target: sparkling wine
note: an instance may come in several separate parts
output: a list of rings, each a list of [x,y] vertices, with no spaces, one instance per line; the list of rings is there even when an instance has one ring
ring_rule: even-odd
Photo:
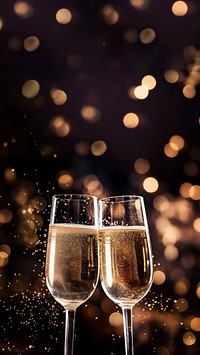
[[[97,231],[93,226],[62,224],[54,224],[49,226],[49,232],[47,249],[46,276],[47,284],[51,293],[56,300],[66,308],[75,308],[87,300],[94,291],[98,280],[98,240]]]
[[[100,230],[100,244],[101,266],[101,275],[102,287],[109,298],[119,305],[133,305],[143,298],[149,290],[151,286],[152,272],[152,261],[145,228],[143,227],[106,227]]]

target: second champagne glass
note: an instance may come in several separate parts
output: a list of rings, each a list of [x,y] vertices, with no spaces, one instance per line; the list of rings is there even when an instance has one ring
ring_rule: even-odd
[[[100,257],[101,271],[100,273],[102,286],[107,296],[122,308],[125,344],[125,355],[134,355],[133,338],[132,310],[134,305],[142,299],[146,295],[150,288],[152,283],[153,267],[152,256],[149,232],[147,223],[146,214],[143,198],[140,196],[115,196],[111,197],[100,199]]]
[[[74,331],[75,315],[76,309],[92,295],[97,285],[99,274],[98,249],[98,202],[96,197],[88,195],[55,195],[52,200],[52,204],[48,239],[46,261],[46,279],[47,285],[54,299],[63,306],[66,314],[64,355],[73,355],[73,350]]]

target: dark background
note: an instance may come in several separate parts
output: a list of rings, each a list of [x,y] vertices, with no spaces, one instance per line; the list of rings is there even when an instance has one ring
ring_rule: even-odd
[[[62,354],[64,338],[64,314],[62,308],[54,301],[46,288],[44,274],[46,244],[51,198],[54,193],[68,193],[81,192],[92,193],[98,196],[124,194],[141,194],[145,198],[154,254],[155,271],[162,271],[166,278],[165,282],[153,285],[151,292],[135,309],[135,346],[137,354],[169,355],[178,353],[190,355],[199,354],[199,338],[200,324],[194,330],[191,320],[196,318],[199,323],[200,297],[199,256],[200,240],[199,227],[194,229],[194,222],[199,216],[199,198],[185,197],[179,192],[183,182],[199,187],[199,162],[200,158],[199,131],[200,35],[200,3],[195,0],[187,1],[188,11],[185,16],[175,16],[172,11],[173,1],[145,0],[139,7],[128,1],[41,1],[27,0],[28,10],[18,14],[15,7],[21,3],[9,0],[0,3],[0,177],[0,298],[0,352],[7,354]],[[113,327],[109,322],[109,315],[120,309],[107,299],[99,285],[91,299],[77,311],[75,353],[98,354],[124,354],[124,345],[122,327]],[[144,100],[135,99],[127,94],[132,86],[139,86],[144,75],[152,75],[156,80],[156,86]],[[174,158],[167,157],[163,149],[173,135],[180,135],[184,140],[184,146]],[[166,256],[164,239],[166,219],[171,228],[172,238],[178,235],[177,241],[171,244],[178,256]],[[55,117],[61,115],[70,127],[69,135],[59,137],[52,122]],[[39,93],[30,99],[22,94],[22,86],[29,80],[36,80],[40,86]],[[123,125],[123,116],[130,111],[139,116],[139,125],[132,130]],[[71,21],[66,26],[57,22],[55,16],[60,8],[67,8],[72,14]],[[150,194],[143,188],[143,181],[151,175],[159,182],[159,189]],[[61,105],[56,105],[50,93],[55,87],[67,93],[67,101]],[[95,156],[90,147],[97,140],[103,140],[108,148],[103,155]],[[151,168],[144,174],[138,174],[134,164],[138,158],[146,158]],[[85,106],[91,106],[98,110],[98,119],[86,120],[80,110]],[[28,52],[23,41],[30,36],[38,37],[40,43],[37,49]],[[146,28],[153,29],[156,35],[154,40],[146,44],[141,41],[140,34]],[[191,82],[196,94],[191,98],[186,97],[182,90],[192,77],[196,78]],[[176,70],[180,79],[172,84],[165,79],[165,72],[170,69]],[[112,15],[106,16],[106,6],[118,12],[118,20],[111,25]],[[168,207],[163,211],[157,207],[158,198],[168,200]],[[66,173],[70,180],[62,186],[59,182],[59,177]],[[191,339],[197,339],[190,345],[186,345],[184,338]],[[128,31],[135,35],[130,42],[126,38]],[[87,179],[98,184],[89,189]],[[176,300],[181,304],[187,308],[176,307]],[[6,250],[5,245],[10,248],[6,255],[1,253]],[[183,282],[181,289],[176,282]]]

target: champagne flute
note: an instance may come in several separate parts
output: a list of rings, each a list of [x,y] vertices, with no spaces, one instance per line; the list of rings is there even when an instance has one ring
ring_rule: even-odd
[[[100,263],[101,267],[100,274],[102,287],[106,295],[114,302],[120,306],[122,310],[125,345],[125,355],[134,355],[133,336],[133,325],[132,318],[133,306],[138,302],[146,295],[150,288],[152,283],[153,267],[152,255],[150,239],[143,196],[113,196],[99,200],[100,210],[100,228],[99,232],[100,250]]]
[[[75,317],[76,309],[92,295],[97,285],[99,274],[98,247],[98,201],[96,197],[89,195],[74,194],[68,195],[61,194],[53,196],[48,237],[46,260],[46,283],[54,299],[64,307],[66,316],[65,321],[65,332],[64,355],[73,355],[73,350],[74,339]]]

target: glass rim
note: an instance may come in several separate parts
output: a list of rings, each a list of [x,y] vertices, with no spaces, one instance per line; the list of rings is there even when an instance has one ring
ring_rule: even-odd
[[[116,195],[116,196],[114,195],[106,197],[104,197],[100,199],[99,198],[99,202],[104,202],[111,203],[109,202],[116,203],[124,201],[125,202],[132,201],[132,200],[137,198],[141,200],[144,200],[144,197],[140,195],[132,195],[128,194],[130,195]]]
[[[76,193],[68,194],[62,193],[60,194],[56,194],[52,196],[52,199],[60,199],[64,200],[65,199],[71,201],[69,200],[75,201],[79,201],[84,200],[84,198],[88,200],[91,199],[97,200],[97,196],[92,195],[88,194]]]

